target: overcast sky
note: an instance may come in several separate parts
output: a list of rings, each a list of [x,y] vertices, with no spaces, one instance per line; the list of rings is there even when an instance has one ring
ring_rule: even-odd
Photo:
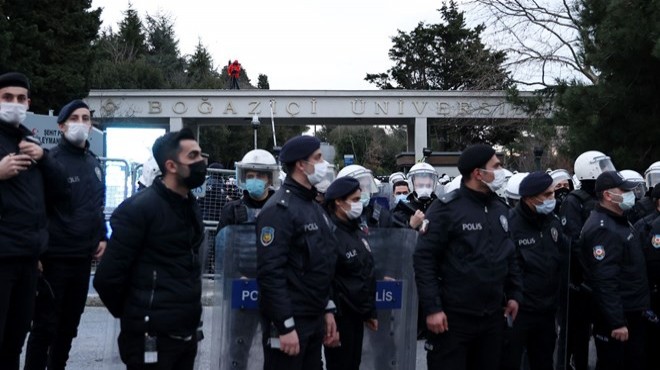
[[[215,0],[132,0],[133,6],[144,20],[146,14],[155,15],[159,12],[172,16],[182,54],[191,54],[199,40],[206,46],[219,70],[230,60],[239,59],[255,86],[259,74],[267,74],[271,89],[284,90],[300,89],[337,90],[374,90],[376,86],[363,81],[366,73],[383,73],[393,65],[387,54],[392,45],[391,38],[399,29],[409,33],[420,21],[437,24],[441,19],[438,9],[443,1],[423,0],[340,0],[328,1],[306,0],[247,0],[227,2]],[[124,18],[122,12],[128,8],[128,0],[92,0],[93,8],[102,7],[103,28],[110,26],[116,31],[118,22]]]

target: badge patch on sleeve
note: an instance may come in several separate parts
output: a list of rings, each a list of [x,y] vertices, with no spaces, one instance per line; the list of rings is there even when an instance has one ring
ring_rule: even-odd
[[[275,232],[274,228],[270,227],[263,227],[261,231],[260,237],[261,245],[265,247],[269,245],[273,242],[274,238],[274,232]]]
[[[552,238],[555,243],[558,241],[558,232],[556,228],[554,227],[552,227],[551,230],[551,234]]]
[[[654,235],[651,242],[652,242],[652,246],[657,249],[660,249],[660,234],[655,234],[657,235]]]
[[[597,246],[593,247],[593,255],[595,259],[599,261],[603,260],[605,256],[605,252],[604,247],[599,245],[600,246]]]

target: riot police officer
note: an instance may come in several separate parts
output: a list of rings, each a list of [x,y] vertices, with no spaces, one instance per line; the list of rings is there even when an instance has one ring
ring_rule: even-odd
[[[364,325],[375,332],[378,328],[375,304],[376,283],[374,269],[374,261],[366,233],[360,226],[363,204],[361,196],[361,184],[357,179],[347,176],[337,178],[326,191],[326,208],[332,220],[337,227],[335,233],[337,240],[337,264],[335,278],[333,282],[333,299],[337,305],[336,322],[341,341],[341,347],[325,347],[325,357],[328,370],[360,370]]]
[[[321,350],[324,334],[329,338],[336,337],[336,328],[333,315],[334,303],[329,299],[331,282],[334,275],[336,256],[334,237],[331,231],[332,223],[315,199],[317,193],[314,185],[323,180],[329,165],[322,157],[319,140],[310,136],[299,136],[286,141],[278,157],[286,170],[287,176],[282,186],[268,201],[257,218],[256,236],[257,240],[257,280],[260,291],[259,306],[262,317],[264,356],[264,369],[282,369],[289,370],[316,369],[320,366]]]
[[[341,169],[337,175],[337,178],[348,177],[354,178],[359,181],[361,192],[361,200],[363,207],[363,211],[360,217],[360,221],[361,227],[367,231],[369,227],[392,227],[393,220],[390,211],[379,204],[371,201],[372,194],[376,194],[378,190],[371,170],[359,165],[350,165]]]
[[[570,238],[572,247],[569,257],[570,283],[567,313],[568,325],[566,329],[566,342],[567,351],[565,368],[569,368],[571,359],[575,370],[587,370],[590,335],[590,310],[589,293],[581,286],[583,277],[582,267],[578,261],[579,255],[579,249],[577,243],[582,227],[596,204],[595,183],[597,177],[606,170],[615,170],[610,158],[599,151],[587,151],[576,158],[574,166],[574,172],[577,178],[581,183],[581,187],[571,192],[562,203],[560,211],[560,218],[566,235]],[[564,317],[559,319],[564,322]]]
[[[593,321],[594,325],[593,330],[598,358],[597,368],[605,370],[610,369],[630,370],[644,369],[645,322],[642,313],[650,307],[648,283],[643,253],[633,228],[623,213],[632,208],[635,202],[633,190],[637,184],[625,180],[617,171],[606,171],[598,176],[594,188],[599,201],[583,227],[580,242],[582,260],[585,266],[585,282],[592,289],[595,308]]]
[[[635,204],[632,209],[626,212],[626,215],[631,223],[634,224],[641,219],[654,211],[654,207],[653,202],[650,196],[647,196],[647,188],[646,183],[641,174],[633,170],[621,170],[619,172],[624,179],[636,183],[637,186],[633,190],[636,199]]]
[[[255,149],[245,154],[241,161],[235,163],[237,182],[237,186],[244,191],[241,199],[227,203],[221,212],[216,245],[224,246],[226,237],[227,225],[255,225],[257,216],[266,202],[274,193],[273,188],[279,188],[279,173],[280,169],[274,157],[267,151],[260,149]],[[248,357],[252,340],[260,320],[258,315],[254,315],[249,312],[238,310],[232,318],[230,330],[231,336],[229,348],[232,365],[232,369],[246,369],[248,364]],[[255,235],[253,231],[249,234],[239,234],[237,243],[234,247],[234,261],[229,261],[232,265],[236,274],[233,278],[248,279],[255,279],[257,271],[257,255]],[[216,259],[222,258],[223,253],[218,253]]]
[[[564,169],[556,169],[549,172],[549,173],[553,180],[555,185],[555,197],[556,203],[555,212],[559,217],[559,211],[564,200],[565,200],[569,193],[576,189],[573,179],[568,171]]]
[[[408,203],[399,202],[393,212],[394,217],[401,223],[406,224],[410,227],[417,230],[421,228],[425,218],[424,214],[431,204],[438,197],[435,193],[435,189],[438,183],[438,175],[435,169],[429,163],[417,163],[409,169],[408,178],[412,184],[413,191],[408,197]]]
[[[463,177],[460,189],[454,191],[433,202],[426,215],[429,222],[427,232],[419,237],[414,254],[414,267],[421,308],[430,334],[426,344],[428,369],[475,369],[486,370],[499,368],[503,326],[506,318],[510,323],[517,317],[518,305],[522,298],[520,270],[516,261],[515,248],[509,234],[508,215],[509,208],[494,192],[502,187],[506,176],[494,149],[486,145],[480,144],[466,148],[459,158],[458,167]]]
[[[531,370],[552,370],[556,337],[555,330],[555,317],[559,299],[558,294],[562,268],[562,260],[566,257],[568,242],[563,234],[559,219],[553,212],[555,206],[553,178],[548,174],[543,172],[532,172],[521,181],[519,188],[521,200],[511,213],[509,225],[522,272],[523,297],[517,319],[511,330],[505,334],[508,340],[503,351],[502,370],[519,370],[524,349],[526,348]]]

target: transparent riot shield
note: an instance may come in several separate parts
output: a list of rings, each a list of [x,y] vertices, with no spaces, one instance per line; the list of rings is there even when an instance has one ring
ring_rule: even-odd
[[[376,303],[379,325],[379,330],[375,332],[365,329],[361,368],[385,370],[396,369],[401,370],[414,369],[416,361],[416,344],[417,298],[413,272],[412,256],[417,238],[417,232],[409,229],[370,228],[368,239],[374,258],[377,278]]]
[[[255,370],[263,368],[263,351],[261,343],[262,338],[259,312],[257,303],[258,295],[256,279],[256,237],[254,225],[234,225],[225,227],[218,231],[215,244],[216,254],[216,275],[218,279],[215,284],[215,296],[212,330],[211,369],[244,369]]]

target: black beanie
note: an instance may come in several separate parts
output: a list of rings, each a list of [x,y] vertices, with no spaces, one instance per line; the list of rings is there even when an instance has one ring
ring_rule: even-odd
[[[320,148],[321,141],[314,136],[301,135],[290,139],[284,144],[279,155],[279,160],[283,163],[292,163],[297,161],[306,159],[318,149]]]
[[[486,164],[495,154],[495,150],[491,146],[483,144],[476,144],[465,149],[460,155],[457,166],[461,175],[466,176],[470,174],[475,168],[483,168]]]
[[[25,88],[29,90],[30,88],[30,84],[28,78],[24,74],[17,72],[10,72],[0,75],[0,88],[9,87],[21,87]]]
[[[77,99],[68,103],[61,109],[57,119],[58,124],[64,123],[71,115],[74,111],[80,108],[85,108],[89,109],[88,105],[81,100]]]
[[[360,184],[358,180],[353,177],[345,176],[336,179],[332,182],[326,191],[325,196],[326,203],[336,199],[340,199],[349,195],[355,192],[360,188]]]
[[[547,173],[539,171],[535,171],[526,176],[521,182],[519,188],[519,192],[518,192],[521,197],[528,197],[537,195],[542,193],[552,185],[553,181],[552,177]]]

